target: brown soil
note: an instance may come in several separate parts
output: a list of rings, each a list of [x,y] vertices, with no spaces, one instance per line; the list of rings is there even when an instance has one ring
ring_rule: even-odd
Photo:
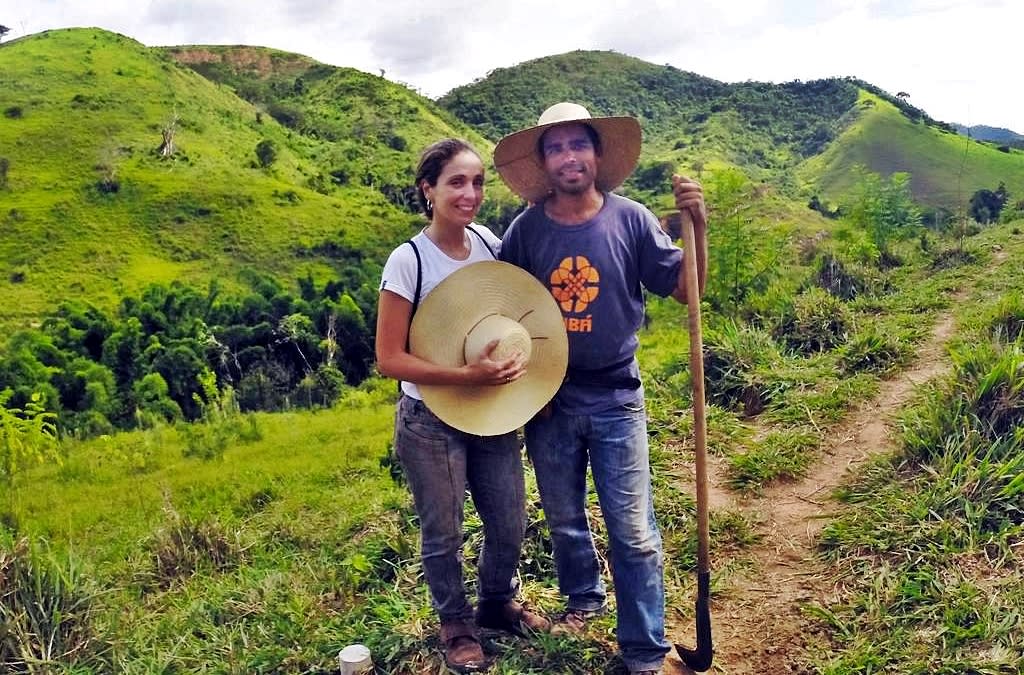
[[[709,456],[709,509],[740,512],[757,524],[762,543],[744,551],[749,567],[726,575],[725,587],[714,590],[712,602],[713,641],[715,655],[712,671],[732,675],[796,673],[807,672],[800,664],[811,624],[800,609],[810,603],[829,604],[834,598],[833,580],[814,552],[819,533],[840,505],[832,497],[835,488],[848,478],[850,472],[870,457],[895,449],[891,433],[891,415],[907,404],[917,386],[949,369],[944,347],[954,328],[953,318],[947,315],[939,319],[930,338],[919,348],[916,364],[881,385],[878,396],[853,410],[844,421],[834,428],[823,448],[822,458],[802,480],[767,487],[759,496],[740,496],[726,487],[724,462]],[[693,647],[693,625],[679,622],[669,627],[669,638]],[[664,671],[672,675],[692,673],[672,653]],[[716,572],[713,540],[711,544],[712,572]]]

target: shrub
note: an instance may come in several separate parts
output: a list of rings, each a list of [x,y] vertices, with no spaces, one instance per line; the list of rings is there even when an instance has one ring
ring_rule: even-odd
[[[46,411],[41,394],[33,393],[23,409],[5,407],[14,393],[9,389],[0,392],[0,484],[5,484],[13,496],[12,484],[17,473],[27,465],[43,463],[48,460],[53,460],[60,464],[61,458],[58,449],[57,429],[55,425],[56,415]]]
[[[255,151],[259,164],[263,168],[268,168],[273,164],[277,157],[277,148],[273,141],[269,139],[263,139],[255,146]]]
[[[392,149],[403,153],[407,148],[408,144],[405,138],[397,134],[395,134],[388,137],[386,143]]]
[[[782,318],[776,330],[776,336],[797,352],[806,354],[830,349],[844,342],[847,338],[847,327],[850,321],[850,311],[838,298],[819,288],[811,288],[794,298],[793,304]]]
[[[977,262],[978,256],[974,253],[961,247],[954,247],[941,250],[934,255],[931,264],[932,270],[938,270],[949,269]]]

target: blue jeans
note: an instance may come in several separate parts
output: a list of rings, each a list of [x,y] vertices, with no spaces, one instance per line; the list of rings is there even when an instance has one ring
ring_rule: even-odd
[[[662,543],[654,515],[644,402],[642,397],[636,402],[591,415],[571,415],[554,408],[550,416],[538,415],[526,425],[526,449],[534,466],[546,520],[551,530],[560,591],[567,596],[569,609],[595,610],[605,606],[605,589],[600,576],[600,567],[586,513],[588,460],[608,533],[611,564],[617,605],[617,638],[625,664],[632,671],[658,669],[670,647],[664,635],[664,592]]]
[[[421,550],[422,564],[434,607],[442,621],[472,618],[472,608],[467,601],[463,575],[463,520],[467,485],[483,525],[484,540],[478,566],[478,596],[481,601],[505,602],[513,597],[517,589],[516,575],[525,528],[525,492],[520,445],[515,432],[493,437],[474,436],[448,426],[434,415],[422,401],[403,395],[397,406],[395,433],[395,450],[410,486],[421,527]]]

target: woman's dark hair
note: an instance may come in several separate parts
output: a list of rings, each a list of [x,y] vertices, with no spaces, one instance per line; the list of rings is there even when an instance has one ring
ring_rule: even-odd
[[[444,168],[451,159],[464,151],[470,151],[479,158],[479,154],[471,144],[464,140],[455,138],[447,138],[436,142],[429,146],[422,152],[417,168],[415,179],[415,188],[418,200],[428,219],[432,218],[433,208],[428,202],[422,186],[424,180],[432,187],[436,186],[439,177]]]

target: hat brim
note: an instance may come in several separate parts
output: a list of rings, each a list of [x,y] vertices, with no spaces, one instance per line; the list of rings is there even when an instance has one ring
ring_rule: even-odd
[[[637,120],[631,117],[601,117],[571,120],[561,120],[510,134],[500,140],[494,151],[494,161],[496,169],[506,184],[516,193],[528,201],[536,203],[545,199],[553,188],[542,163],[538,150],[539,139],[544,132],[555,126],[567,124],[587,124],[597,132],[601,142],[601,148],[595,185],[599,190],[610,191],[621,185],[635,169],[641,149],[641,129]]]
[[[519,428],[553,398],[564,379],[568,358],[568,342],[562,314],[550,292],[530,274],[509,263],[489,261],[471,264],[451,274],[432,290],[419,306],[410,328],[410,350],[414,355],[436,364],[457,367],[465,365],[464,343],[471,329],[487,316],[499,314],[519,322],[531,336],[531,355],[524,375],[511,383],[495,386],[417,385],[427,407],[444,422],[457,429],[480,436],[499,435]]]

